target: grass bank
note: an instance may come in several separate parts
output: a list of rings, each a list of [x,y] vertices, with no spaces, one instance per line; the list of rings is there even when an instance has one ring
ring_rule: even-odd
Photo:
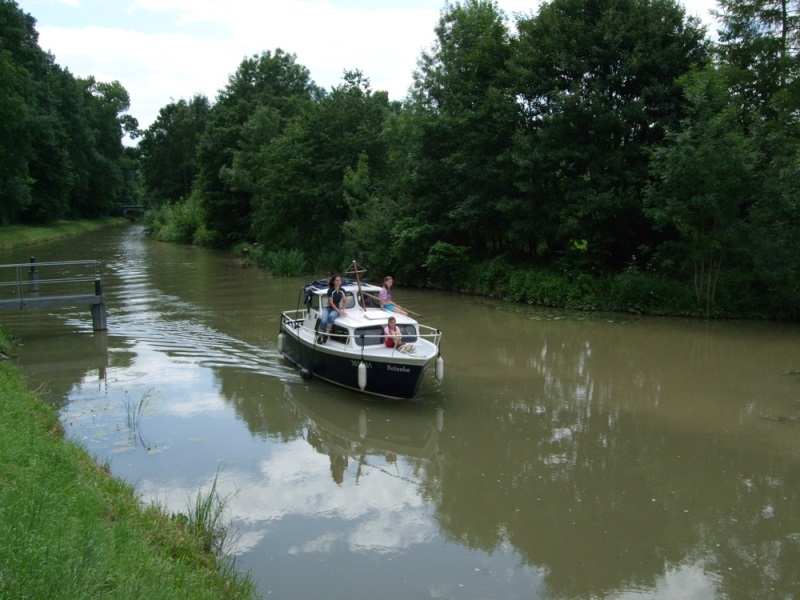
[[[112,477],[106,468],[97,464],[81,446],[64,438],[56,411],[28,390],[11,362],[0,357],[0,437],[3,441],[0,468],[0,598],[46,598],[50,599],[95,598],[133,599],[243,599],[256,597],[250,578],[236,571],[232,562],[213,555],[203,531],[198,531],[198,520],[206,518],[214,499],[206,499],[201,515],[168,515],[158,507],[141,505],[132,486]],[[13,348],[7,334],[0,326],[0,352],[7,357]]]
[[[123,224],[127,222],[123,217],[107,217],[102,219],[73,221],[69,220],[61,220],[45,225],[10,225],[0,227],[0,248],[5,250],[18,247],[22,247],[91,231],[114,225]]]

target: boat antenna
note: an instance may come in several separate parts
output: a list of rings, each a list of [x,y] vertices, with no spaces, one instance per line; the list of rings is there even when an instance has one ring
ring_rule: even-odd
[[[366,307],[364,295],[362,292],[359,274],[367,272],[367,269],[360,269],[355,259],[352,262],[352,270],[346,271],[346,273],[354,273],[356,278],[357,287],[361,301],[363,311],[366,312]]]

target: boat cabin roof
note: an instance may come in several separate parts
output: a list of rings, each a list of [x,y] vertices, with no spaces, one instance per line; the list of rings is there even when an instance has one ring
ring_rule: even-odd
[[[417,322],[409,316],[382,310],[380,306],[379,294],[382,287],[372,284],[360,283],[361,290],[365,295],[366,313],[362,309],[361,301],[358,295],[359,289],[358,284],[355,280],[342,278],[340,287],[345,293],[347,302],[346,310],[354,309],[358,312],[354,315],[348,313],[348,317],[340,318],[340,325],[346,325],[353,328],[370,324],[370,322],[386,322],[390,316],[394,316],[398,324],[413,324]],[[305,300],[308,309],[321,310],[329,287],[329,280],[322,279],[310,283],[305,286]],[[361,317],[356,319],[350,317]]]

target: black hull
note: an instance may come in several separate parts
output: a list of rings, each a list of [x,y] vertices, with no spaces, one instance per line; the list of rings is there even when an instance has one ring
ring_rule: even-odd
[[[417,394],[427,367],[427,363],[419,365],[400,364],[399,362],[386,362],[367,357],[363,359],[367,369],[366,386],[362,391],[358,382],[358,366],[362,359],[357,355],[341,353],[332,348],[335,344],[310,346],[284,329],[284,343],[283,354],[285,358],[300,368],[308,370],[313,375],[332,383],[360,392],[392,399],[412,399]]]

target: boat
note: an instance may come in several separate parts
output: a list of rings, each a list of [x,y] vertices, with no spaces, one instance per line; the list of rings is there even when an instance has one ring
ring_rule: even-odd
[[[329,280],[321,279],[306,284],[300,290],[296,309],[281,312],[278,349],[283,358],[299,368],[301,376],[306,379],[315,377],[339,386],[381,398],[403,400],[413,399],[417,394],[428,368],[433,364],[437,380],[443,379],[443,359],[440,352],[441,331],[420,323],[410,315],[405,315],[381,309],[379,299],[380,287],[360,281],[360,274],[365,272],[354,261],[352,272],[357,278],[342,278],[341,285],[347,301],[345,315],[336,319],[331,332],[326,336],[319,336],[322,310],[326,303]],[[407,353],[385,344],[384,330],[390,317],[394,317],[402,333],[403,340],[412,352]]]

